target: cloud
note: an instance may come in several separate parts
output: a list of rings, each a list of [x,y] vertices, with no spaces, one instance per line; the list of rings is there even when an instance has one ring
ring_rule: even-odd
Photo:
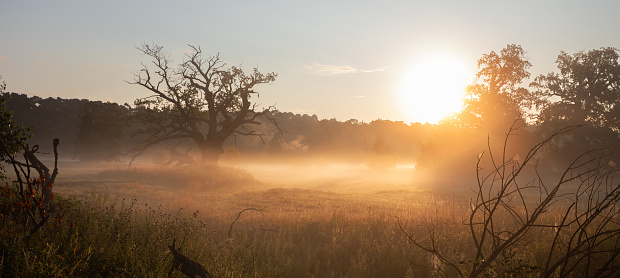
[[[306,70],[307,69],[312,73],[320,75],[334,75],[352,73],[357,72],[358,70],[350,66],[346,65],[336,66],[338,65],[330,65],[318,64],[316,63],[310,66],[306,66]]]
[[[369,69],[371,70],[363,69],[358,69],[348,65],[329,65],[316,63],[309,66],[305,66],[311,73],[325,76],[328,75],[335,75],[355,73],[369,73],[381,71],[385,71],[388,67],[384,67],[376,69]]]
[[[380,68],[368,70],[359,70],[359,72],[367,73],[378,72],[386,71],[389,68],[387,67],[382,67]]]
[[[5,59],[4,55],[0,54],[0,64],[4,59],[5,61]]]

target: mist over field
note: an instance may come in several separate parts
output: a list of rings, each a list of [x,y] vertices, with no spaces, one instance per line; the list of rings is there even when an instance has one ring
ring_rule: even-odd
[[[203,59],[201,47],[192,46],[183,63],[173,70],[162,46],[144,44],[137,49],[153,61],[136,74],[132,83],[154,94],[127,105],[82,99],[43,98],[15,93],[2,93],[2,177],[0,217],[1,249],[0,276],[15,277],[61,276],[200,277],[613,277],[620,273],[620,166],[619,142],[620,76],[607,73],[620,71],[619,51],[613,47],[557,56],[560,73],[537,76],[528,86],[524,84],[530,65],[521,46],[512,44],[497,52],[484,53],[478,64],[478,78],[468,86],[459,113],[443,114],[437,124],[382,120],[372,121],[321,119],[316,115],[299,114],[251,105],[259,95],[253,86],[274,82],[277,74],[226,66],[219,55]]]
[[[117,1],[0,1],[0,278],[25,277],[282,277],[286,278],[539,277],[543,278],[620,277],[620,1],[404,1]]]

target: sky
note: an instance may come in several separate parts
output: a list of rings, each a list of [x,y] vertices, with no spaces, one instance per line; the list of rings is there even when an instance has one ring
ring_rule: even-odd
[[[205,54],[212,55],[219,53],[228,65],[240,66],[248,71],[256,67],[262,72],[277,72],[276,82],[256,87],[261,97],[256,101],[263,107],[274,105],[280,111],[316,115],[321,119],[335,118],[342,121],[353,119],[368,122],[378,119],[409,122],[427,121],[409,112],[413,110],[440,106],[421,96],[435,93],[433,88],[444,86],[442,78],[415,78],[437,57],[447,57],[466,68],[468,78],[473,78],[479,57],[491,51],[498,52],[508,44],[521,44],[533,66],[530,70],[532,77],[556,70],[555,60],[561,51],[572,53],[605,47],[620,47],[620,1],[544,1],[440,1],[363,1],[270,1],[148,0],[68,1],[0,0],[0,73],[8,91],[37,96],[88,99],[132,104],[135,99],[150,95],[144,88],[127,83],[148,59],[135,48],[143,43],[162,45],[177,64],[181,62],[188,45],[200,46]],[[402,97],[404,89],[414,97]]]

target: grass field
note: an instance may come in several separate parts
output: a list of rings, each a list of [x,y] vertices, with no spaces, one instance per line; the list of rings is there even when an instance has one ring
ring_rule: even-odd
[[[445,265],[436,257],[410,244],[406,235],[413,235],[422,242],[428,243],[428,234],[434,234],[437,248],[465,265],[473,250],[468,228],[462,224],[469,215],[470,199],[475,196],[466,180],[451,184],[438,184],[418,178],[410,167],[402,167],[380,172],[371,171],[363,166],[341,165],[300,167],[283,165],[275,166],[246,165],[239,168],[178,168],[154,166],[137,166],[130,169],[115,167],[63,165],[54,190],[57,195],[56,202],[63,204],[64,218],[43,227],[34,239],[27,241],[17,232],[21,228],[3,218],[2,233],[8,235],[3,241],[0,274],[9,277],[65,276],[94,277],[160,277],[166,275],[173,260],[167,246],[175,239],[183,254],[200,263],[216,277],[424,277],[444,275]],[[531,236],[524,239],[502,262],[522,266],[533,266],[540,262],[547,237]],[[180,271],[172,276],[181,277]]]

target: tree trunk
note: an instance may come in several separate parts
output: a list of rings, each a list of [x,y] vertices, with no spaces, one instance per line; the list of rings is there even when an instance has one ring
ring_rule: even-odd
[[[217,165],[219,158],[223,153],[223,149],[222,144],[224,143],[216,142],[207,142],[209,141],[199,144],[198,146],[201,152],[202,156],[202,164],[210,164]]]

